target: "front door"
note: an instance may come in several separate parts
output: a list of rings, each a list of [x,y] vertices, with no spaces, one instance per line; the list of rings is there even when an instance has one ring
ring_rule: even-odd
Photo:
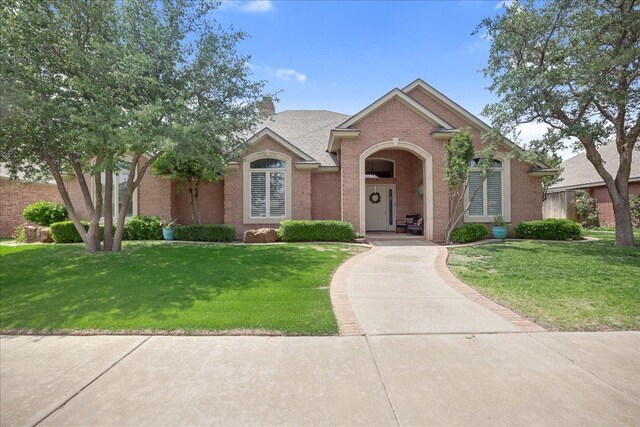
[[[366,189],[365,194],[366,198],[366,231],[393,231],[395,226],[394,215],[395,217],[395,185],[390,184],[388,185],[366,185]]]

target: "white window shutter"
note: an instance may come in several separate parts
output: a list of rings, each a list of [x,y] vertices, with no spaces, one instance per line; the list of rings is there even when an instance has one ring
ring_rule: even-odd
[[[487,183],[487,214],[490,216],[502,215],[502,172],[498,170],[492,170],[488,172]]]

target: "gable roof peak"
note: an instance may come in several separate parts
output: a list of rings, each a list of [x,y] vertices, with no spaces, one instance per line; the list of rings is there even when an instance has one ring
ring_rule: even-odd
[[[392,99],[397,99],[407,106],[433,123],[444,128],[450,129],[454,128],[450,124],[427,108],[410,97],[403,91],[396,87],[351,117],[336,127],[340,129],[348,128],[375,111],[380,107]]]

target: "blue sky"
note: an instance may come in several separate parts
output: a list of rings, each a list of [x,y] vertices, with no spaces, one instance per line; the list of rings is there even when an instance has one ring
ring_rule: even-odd
[[[215,17],[224,26],[232,25],[252,36],[241,45],[241,52],[249,54],[256,78],[268,80],[268,91],[281,91],[277,111],[292,109],[324,109],[349,114],[355,113],[395,87],[402,87],[420,77],[479,117],[484,105],[496,99],[486,88],[490,82],[484,78],[481,71],[488,59],[489,43],[482,36],[471,34],[482,19],[500,12],[504,2],[494,1],[257,1],[223,1]],[[532,124],[522,126],[522,140],[527,141],[542,134],[544,126]]]

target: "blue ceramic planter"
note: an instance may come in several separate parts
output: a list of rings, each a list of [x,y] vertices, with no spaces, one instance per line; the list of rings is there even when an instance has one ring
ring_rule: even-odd
[[[508,227],[504,226],[493,226],[492,231],[493,237],[496,239],[504,239],[507,237]]]
[[[174,229],[171,227],[164,227],[163,229],[162,227],[163,236],[164,240],[175,240]]]

